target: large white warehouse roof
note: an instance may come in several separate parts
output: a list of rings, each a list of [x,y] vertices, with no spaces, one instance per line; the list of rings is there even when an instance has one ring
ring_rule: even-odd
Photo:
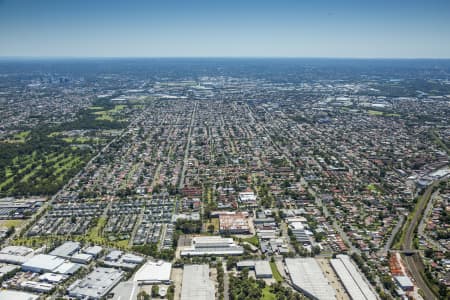
[[[324,275],[317,261],[313,258],[287,258],[286,263],[292,283],[296,288],[300,290],[308,296],[314,299],[323,300],[335,300],[336,298],[335,292]]]
[[[172,264],[167,262],[161,261],[156,262],[148,262],[143,265],[136,273],[134,277],[134,281],[139,282],[153,283],[157,283],[170,282],[170,279]]]
[[[359,271],[353,264],[350,259],[348,255],[338,255],[337,258],[330,261],[333,268],[337,274],[344,286],[351,299],[373,300],[377,299],[370,287],[363,278]]]
[[[181,300],[209,300],[214,299],[215,295],[215,289],[214,284],[209,277],[209,265],[185,265],[184,267],[182,285]]]

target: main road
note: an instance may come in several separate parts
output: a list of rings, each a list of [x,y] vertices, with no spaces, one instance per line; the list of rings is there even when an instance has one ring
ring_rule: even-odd
[[[181,190],[184,186],[184,179],[188,163],[190,147],[191,142],[192,138],[192,132],[194,125],[197,108],[197,102],[195,102],[194,105],[193,111],[191,115],[191,118],[188,131],[186,146],[185,151],[182,168],[180,175],[178,188]]]

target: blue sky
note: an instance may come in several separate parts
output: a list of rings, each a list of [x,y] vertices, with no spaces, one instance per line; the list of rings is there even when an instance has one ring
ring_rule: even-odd
[[[235,0],[163,0],[159,1],[145,0],[114,1],[110,0],[0,0],[0,56],[150,57],[229,57],[320,57],[417,58],[450,58],[450,0],[444,0],[302,0],[275,0],[271,1]]]

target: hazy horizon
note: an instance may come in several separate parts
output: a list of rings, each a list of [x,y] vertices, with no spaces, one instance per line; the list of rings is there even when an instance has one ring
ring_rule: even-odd
[[[389,1],[385,0],[368,2],[351,0],[335,1],[328,0],[310,1],[283,0],[279,1],[213,1],[199,0],[185,1],[175,0],[166,2],[137,0],[125,1],[88,1],[44,0],[40,1],[20,0],[0,0],[0,57],[90,58],[316,58],[385,59],[450,59],[450,1],[438,0]]]

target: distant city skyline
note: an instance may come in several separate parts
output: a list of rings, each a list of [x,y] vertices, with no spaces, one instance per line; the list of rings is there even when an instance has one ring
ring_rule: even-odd
[[[273,1],[225,1],[199,0],[145,1],[141,0],[119,1],[14,0],[0,0],[0,57],[7,57],[312,57],[353,58],[450,58],[450,0],[372,1],[343,0],[339,1],[324,0],[312,1],[287,0]]]

